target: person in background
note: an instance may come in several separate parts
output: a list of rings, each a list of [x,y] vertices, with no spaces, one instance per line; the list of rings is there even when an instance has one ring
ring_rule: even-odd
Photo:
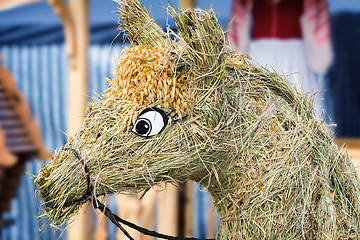
[[[326,73],[333,59],[331,44],[330,22],[329,17],[328,8],[326,0],[233,0],[233,4],[227,38],[233,44],[238,52],[246,52],[257,63],[268,68],[282,73],[286,75],[292,84],[302,83],[302,87],[305,92],[312,93],[315,99],[319,99],[319,94],[315,96],[316,92],[320,92],[322,87],[316,76],[320,76]],[[318,100],[314,105],[316,113],[321,114],[322,110],[322,106]]]

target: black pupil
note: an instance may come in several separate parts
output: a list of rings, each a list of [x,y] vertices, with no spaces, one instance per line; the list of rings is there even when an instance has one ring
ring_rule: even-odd
[[[140,120],[136,125],[136,131],[137,133],[142,135],[147,134],[150,129],[150,125],[147,121],[143,120]]]

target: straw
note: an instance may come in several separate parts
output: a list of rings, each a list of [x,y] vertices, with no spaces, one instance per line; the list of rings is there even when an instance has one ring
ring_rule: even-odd
[[[272,72],[256,65],[244,54],[237,54],[228,43],[213,11],[199,11],[189,10],[179,13],[169,7],[178,27],[179,32],[171,41],[167,36],[149,16],[137,0],[120,1],[121,27],[133,42],[133,48],[124,50],[113,79],[109,80],[109,88],[101,98],[91,103],[84,123],[75,136],[66,143],[64,147],[75,149],[89,168],[94,192],[97,196],[143,190],[163,182],[178,184],[187,180],[197,181],[208,189],[214,200],[221,219],[216,239],[360,239],[359,213],[360,184],[349,157],[339,151],[325,125],[314,119],[313,100],[300,90],[292,87],[284,75]],[[65,202],[83,195],[87,192],[86,176],[82,166],[70,151],[58,150],[50,163],[41,170],[35,181],[42,200],[57,205],[57,209],[46,208],[44,215],[56,224],[61,224],[75,216],[82,202],[65,208]],[[187,117],[176,123],[170,123],[161,134],[150,138],[139,137],[130,131],[140,111],[150,106],[155,106]]]

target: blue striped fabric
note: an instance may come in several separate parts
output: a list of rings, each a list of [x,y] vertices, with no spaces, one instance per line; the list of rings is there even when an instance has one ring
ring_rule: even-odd
[[[66,132],[66,102],[67,96],[66,92],[67,66],[67,59],[64,53],[64,45],[48,45],[46,46],[0,46],[0,52],[5,59],[4,64],[12,73],[17,82],[18,89],[22,92],[30,105],[32,114],[36,119],[43,132],[43,140],[46,147],[51,151],[65,143],[66,137],[62,132]],[[21,177],[21,185],[17,191],[17,198],[12,201],[11,206],[11,211],[4,215],[5,219],[13,219],[16,221],[14,225],[4,230],[0,239],[23,240],[42,239],[46,240],[51,239],[61,239],[61,231],[49,227],[48,228],[43,219],[37,219],[42,212],[39,199],[35,196],[33,182],[31,174],[36,174],[44,163],[36,160],[26,163],[26,174]]]
[[[23,93],[31,108],[32,113],[42,130],[44,144],[50,152],[63,145],[66,141],[67,99],[67,86],[68,82],[67,73],[68,62],[63,44],[54,44],[39,46],[0,46],[0,52],[5,58],[4,65],[14,74],[19,90]],[[31,174],[36,175],[44,163],[35,160],[27,163],[26,168],[27,175],[22,176],[21,185],[17,192],[17,198],[12,201],[11,211],[5,214],[4,218],[11,218],[16,220],[16,224],[9,228],[5,229],[0,237],[0,240],[33,240],[66,239],[66,233],[51,227],[38,217],[42,212],[40,200],[35,196],[33,182]],[[124,45],[120,44],[108,45],[110,44],[92,44],[89,50],[89,101],[93,97],[97,97],[106,89],[108,84],[105,78],[112,78],[112,73],[117,66],[115,61],[119,56]],[[199,191],[196,183],[194,187],[195,197],[199,200],[195,203],[194,216],[194,236],[199,237],[206,237],[206,220],[208,208],[209,195]],[[108,224],[108,240],[116,240],[116,227],[112,224]],[[108,202],[109,208],[116,212],[116,202],[114,196],[110,196]]]
[[[89,53],[89,91],[90,95],[95,97],[106,89],[108,85],[106,78],[112,78],[112,72],[117,68],[116,59],[119,57],[122,50],[125,45],[120,44],[116,44],[111,46],[108,44],[98,44],[94,45],[91,45]]]
[[[54,45],[30,46],[0,46],[0,52],[6,60],[2,64],[12,72],[17,82],[18,88],[23,94],[30,105],[32,114],[36,119],[43,132],[43,140],[46,147],[51,151],[62,146],[66,141],[67,97],[67,67],[68,62],[63,44],[52,44]],[[0,237],[1,240],[64,239],[66,234],[62,231],[48,226],[38,217],[42,212],[39,199],[35,196],[32,175],[36,175],[43,164],[42,162],[35,160],[27,163],[26,168],[27,175],[22,176],[21,185],[17,192],[17,198],[12,201],[11,211],[3,215],[5,219],[15,219],[16,224],[9,228],[5,229]],[[95,92],[100,93],[106,89],[107,83],[104,77],[111,77],[111,73],[116,67],[114,58],[119,55],[123,45],[118,44],[111,47],[108,45],[95,45],[90,47],[89,54],[89,81],[90,95],[94,95]],[[109,236],[115,236],[115,228],[109,224],[110,232]],[[110,198],[109,206],[115,209],[115,200]],[[115,239],[111,237],[108,239]]]

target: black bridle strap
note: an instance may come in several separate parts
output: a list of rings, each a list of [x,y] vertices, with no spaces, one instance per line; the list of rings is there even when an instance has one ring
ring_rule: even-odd
[[[111,219],[113,219],[117,222],[119,222],[145,235],[146,235],[159,238],[173,240],[215,240],[213,239],[202,239],[196,238],[180,237],[176,237],[163,234],[153,231],[147,229],[125,220],[116,215],[112,213],[110,209],[103,205],[99,200],[94,197],[93,198],[93,205],[95,209],[99,209],[102,212],[116,225],[116,223]]]
[[[69,150],[73,152],[76,158],[80,161],[84,168],[86,174],[87,186],[87,190],[86,194],[81,197],[65,202],[61,207],[67,207],[72,205],[78,202],[91,199],[94,208],[100,210],[104,215],[108,217],[110,221],[118,227],[130,240],[135,240],[131,236],[121,225],[121,223],[145,235],[164,239],[173,240],[216,240],[214,239],[204,239],[188,237],[176,237],[163,234],[153,231],[147,229],[125,220],[121,218],[115,214],[107,207],[102,203],[92,194],[91,189],[93,189],[88,168],[83,160],[76,150],[72,148],[65,148],[62,150]],[[45,206],[51,208],[57,208],[58,205],[47,202],[46,201]]]
[[[92,197],[92,199],[93,205],[95,209],[98,209],[106,215],[112,223],[116,225],[125,235],[127,237],[131,240],[134,240],[130,234],[123,228],[119,222],[123,223],[122,222],[118,220],[118,218],[123,221],[125,221],[114,214],[105,206],[97,199],[94,197]]]

